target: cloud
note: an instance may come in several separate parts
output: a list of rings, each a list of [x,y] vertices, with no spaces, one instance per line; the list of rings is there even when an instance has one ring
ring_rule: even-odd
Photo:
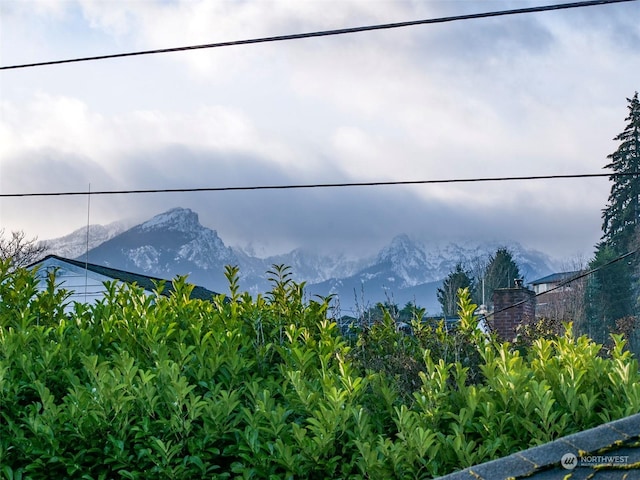
[[[60,152],[84,156],[103,163],[106,168],[115,168],[119,159],[131,152],[162,148],[174,145],[189,145],[193,148],[229,149],[241,151],[255,149],[274,162],[285,164],[292,161],[290,154],[285,146],[268,138],[263,138],[247,116],[239,110],[216,105],[204,105],[189,113],[175,112],[164,110],[135,110],[120,114],[106,116],[92,111],[87,104],[76,98],[36,94],[28,103],[20,105],[4,101],[1,106],[4,113],[0,126],[1,152],[3,158],[9,158],[22,152],[50,147]]]
[[[638,5],[617,5],[408,28],[335,37],[125,59],[3,73],[0,131],[0,161],[2,192],[69,189],[127,189],[388,180],[417,180],[599,172],[616,145],[610,139],[624,128],[625,99],[638,89],[636,72],[640,70]],[[374,249],[401,231],[426,239],[509,238],[561,255],[590,249],[599,236],[600,216],[610,185],[605,180],[551,181],[202,194],[96,197],[91,200],[91,217],[102,224],[128,214],[142,220],[173,206],[191,207],[229,243],[265,243],[275,250],[304,245],[320,248]],[[84,2],[58,2],[54,13],[42,10],[48,3],[3,2],[2,10],[13,19],[1,46],[17,62],[19,53],[42,59],[167,47],[530,6],[540,2],[261,2]],[[87,198],[0,201],[2,223],[57,236],[86,222]]]
[[[402,145],[402,137],[376,136],[364,129],[345,127],[337,129],[333,141],[316,152],[307,152],[303,163],[293,148],[263,137],[259,128],[235,110],[204,106],[190,115],[160,111],[136,111],[121,115],[101,116],[76,99],[37,95],[30,104],[7,106],[12,121],[2,123],[6,134],[2,164],[3,191],[21,189],[28,191],[85,190],[90,182],[93,190],[112,189],[176,188],[303,183],[325,178],[329,181],[410,178],[426,171],[417,166],[412,173],[408,159],[419,154],[414,146]],[[91,202],[93,219],[102,223],[133,214],[141,220],[178,205],[193,208],[207,226],[218,229],[227,243],[241,244],[250,239],[276,252],[300,246],[322,250],[373,251],[399,232],[408,232],[428,241],[511,238],[530,244],[536,239],[538,248],[572,253],[584,247],[584,239],[575,247],[577,237],[584,238],[589,214],[575,214],[597,197],[559,189],[550,198],[548,185],[514,184],[425,186],[409,188],[394,187],[197,194],[165,194],[99,197]],[[65,200],[42,200],[31,212],[32,220],[42,227],[48,223],[59,224],[74,217],[73,229],[82,225],[86,218],[87,198],[79,197]],[[11,220],[20,211],[4,209],[3,218]],[[592,202],[591,209],[599,214],[600,203]],[[432,174],[437,173],[438,163],[431,163]]]
[[[202,223],[217,230],[227,244],[240,245],[251,241],[271,253],[279,253],[300,246],[321,251],[345,251],[353,254],[372,253],[398,233],[405,232],[429,242],[472,240],[515,240],[551,253],[567,255],[583,251],[593,242],[585,243],[594,220],[598,221],[599,210],[585,211],[576,205],[585,203],[586,192],[572,192],[573,202],[568,201],[561,189],[550,202],[545,189],[536,197],[535,187],[525,184],[512,195],[510,186],[494,184],[457,186],[455,194],[431,192],[432,186],[414,187],[364,187],[275,191],[223,192],[173,194],[145,194],[96,197],[91,200],[92,221],[101,223],[133,215],[141,221],[174,206],[190,207],[199,213]],[[161,149],[147,150],[119,159],[119,175],[138,188],[164,188],[292,184],[299,181],[294,172],[259,157],[236,152],[207,149],[194,150],[184,146],[174,146]],[[35,188],[47,189],[44,179],[67,179],[63,185],[86,185],[87,177],[100,178],[118,188],[123,184],[94,164],[92,171],[86,172],[90,162],[41,156],[40,162],[28,164],[40,174]],[[42,200],[29,212],[33,221],[57,223],[73,219],[73,229],[81,226],[86,219],[87,197],[69,199]],[[8,179],[15,178],[10,169]]]

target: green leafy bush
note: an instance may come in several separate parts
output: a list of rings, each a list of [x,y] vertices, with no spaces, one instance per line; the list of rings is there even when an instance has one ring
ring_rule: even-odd
[[[574,338],[570,328],[560,337],[538,339],[528,347],[515,348],[479,334],[468,294],[460,295],[461,324],[455,335],[414,321],[411,335],[397,330],[387,318],[357,339],[345,338],[327,315],[330,300],[304,301],[304,285],[293,282],[286,267],[273,266],[271,292],[254,298],[238,291],[238,269],[227,268],[231,294],[206,301],[190,299],[191,287],[184,278],[176,278],[171,295],[147,295],[138,287],[109,285],[105,298],[94,305],[76,304],[69,315],[68,296],[50,277],[48,287],[39,293],[33,273],[0,264],[0,475],[4,478],[164,479],[229,478],[431,478],[640,411],[640,386],[637,361],[625,350],[620,336],[607,359],[599,355],[601,347],[585,337]]]

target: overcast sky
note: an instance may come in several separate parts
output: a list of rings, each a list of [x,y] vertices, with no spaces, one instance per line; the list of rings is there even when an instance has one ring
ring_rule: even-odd
[[[393,181],[540,175],[599,173],[618,144],[611,139],[624,129],[628,98],[640,89],[640,1],[292,41],[0,71],[0,191],[4,193],[171,188],[242,186],[296,183]],[[516,241],[560,258],[590,257],[601,234],[601,211],[606,204],[611,182],[606,178],[251,192],[92,196],[89,211],[90,222],[103,224],[125,218],[143,220],[175,206],[195,209],[204,225],[217,230],[227,245],[252,245],[265,254],[298,247],[370,253],[401,232],[431,243],[470,240]],[[414,20],[559,3],[555,1],[412,1],[352,0],[52,1],[1,0],[0,5],[1,65],[9,65]],[[0,227],[45,239],[60,236],[87,224],[87,197],[0,198]]]

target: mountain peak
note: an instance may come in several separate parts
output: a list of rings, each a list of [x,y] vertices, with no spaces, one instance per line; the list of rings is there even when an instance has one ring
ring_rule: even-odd
[[[411,240],[409,236],[405,234],[401,234],[394,237],[389,245],[383,248],[380,252],[378,257],[380,260],[391,259],[395,259],[399,257],[412,256],[422,252],[422,250],[418,244],[412,240]]]
[[[177,207],[157,215],[139,226],[144,230],[153,230],[164,229],[183,232],[192,232],[203,228],[199,221],[198,214],[187,208]]]
[[[159,214],[142,224],[130,228],[116,225],[104,227],[94,226],[89,227],[91,240],[96,239],[97,246],[91,243],[88,255],[91,262],[168,279],[178,274],[189,274],[189,281],[222,292],[229,286],[224,274],[224,265],[240,265],[241,285],[253,294],[266,291],[272,286],[265,281],[265,272],[275,263],[292,267],[296,281],[307,281],[311,294],[324,296],[338,294],[343,308],[356,308],[358,302],[377,301],[392,293],[395,302],[414,301],[432,311],[438,311],[436,288],[458,263],[483,262],[503,243],[426,244],[407,234],[396,235],[375,257],[349,258],[342,254],[317,254],[300,247],[288,253],[264,258],[255,257],[251,252],[238,253],[225,245],[215,231],[200,224],[198,215],[190,209],[177,207]],[[520,245],[511,244],[515,258],[525,278],[537,278],[551,273],[554,269],[546,256],[535,251],[523,249]],[[86,227],[58,240],[61,245],[70,248],[63,256],[86,258]],[[100,228],[107,228],[104,237],[100,235]],[[356,292],[362,292],[360,297],[353,299]]]
[[[399,234],[394,237],[391,242],[391,247],[398,247],[403,248],[415,246],[415,242],[413,242],[407,234]]]

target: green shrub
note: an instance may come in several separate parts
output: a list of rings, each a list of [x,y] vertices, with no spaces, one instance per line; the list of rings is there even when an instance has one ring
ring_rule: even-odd
[[[640,411],[640,386],[637,361],[625,350],[622,338],[616,336],[609,358],[599,355],[601,347],[585,337],[574,338],[570,327],[561,337],[541,338],[522,348],[500,343],[479,333],[467,293],[460,294],[461,326],[455,334],[414,321],[412,335],[397,330],[388,317],[354,340],[344,338],[327,316],[329,299],[304,302],[304,285],[293,282],[286,267],[276,265],[270,273],[273,287],[267,295],[254,297],[238,291],[237,268],[227,268],[231,296],[219,296],[208,301],[190,299],[191,287],[184,278],[176,278],[171,295],[147,295],[138,287],[109,284],[104,299],[93,305],[75,305],[71,314],[65,306],[69,296],[50,277],[48,287],[39,293],[34,274],[0,264],[0,477],[5,478],[166,479],[199,478],[431,478]]]

